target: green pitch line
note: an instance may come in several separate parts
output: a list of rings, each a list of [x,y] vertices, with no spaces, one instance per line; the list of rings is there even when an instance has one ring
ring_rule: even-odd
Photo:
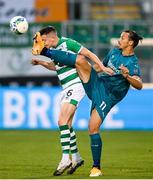
[[[89,179],[89,173],[91,166],[92,161],[90,152],[89,139],[87,131],[79,131],[76,133],[78,138],[78,144],[80,152],[85,162],[84,166],[80,167],[73,175],[66,175],[66,173],[58,177],[54,177],[52,174],[60,160],[61,156],[61,148],[60,150],[58,135],[59,137],[59,132],[55,131],[0,131],[0,179],[7,179],[5,178],[14,179],[57,179],[81,179]],[[103,177],[99,177],[95,179],[101,178],[105,179],[109,178],[116,179],[126,179],[145,178],[143,179],[153,178],[153,131],[104,131],[101,133],[102,137],[104,146],[102,160],[103,158]]]

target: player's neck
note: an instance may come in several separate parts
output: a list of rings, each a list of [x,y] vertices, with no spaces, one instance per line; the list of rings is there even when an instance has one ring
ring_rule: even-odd
[[[133,48],[127,48],[122,50],[122,55],[125,56],[129,56],[134,55],[134,51]]]

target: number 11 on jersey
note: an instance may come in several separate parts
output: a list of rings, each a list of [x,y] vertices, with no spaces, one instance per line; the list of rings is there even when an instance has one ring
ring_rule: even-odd
[[[102,110],[102,111],[106,108],[106,104],[105,101],[102,101],[101,105],[99,106]]]

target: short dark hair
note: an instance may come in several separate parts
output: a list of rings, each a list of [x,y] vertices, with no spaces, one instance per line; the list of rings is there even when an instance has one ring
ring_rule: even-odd
[[[48,26],[44,28],[39,31],[40,33],[40,35],[46,35],[50,33],[50,32],[54,32],[57,33],[56,29],[54,29],[56,28],[52,26]]]
[[[129,33],[129,39],[133,41],[134,43],[133,44],[133,48],[134,48],[138,45],[139,41],[140,40],[144,39],[135,32],[135,31],[130,30],[126,30],[123,32]]]

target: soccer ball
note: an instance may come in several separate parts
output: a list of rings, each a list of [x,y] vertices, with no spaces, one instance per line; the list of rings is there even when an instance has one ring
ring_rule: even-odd
[[[28,28],[28,23],[25,17],[20,16],[17,16],[13,17],[10,21],[10,30],[14,33],[19,34],[23,34],[27,32]]]

